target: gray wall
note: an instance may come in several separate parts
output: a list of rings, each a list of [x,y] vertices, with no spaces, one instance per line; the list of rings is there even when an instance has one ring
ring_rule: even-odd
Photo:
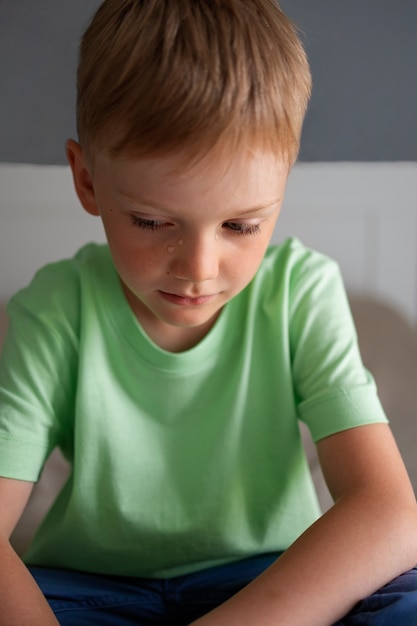
[[[417,160],[417,0],[282,0],[282,6],[301,28],[313,71],[314,93],[306,121],[300,159],[306,161],[376,161]],[[74,84],[79,36],[100,0],[0,0],[0,162],[58,164],[66,162],[63,147],[66,137],[75,136],[74,114],[75,96]]]

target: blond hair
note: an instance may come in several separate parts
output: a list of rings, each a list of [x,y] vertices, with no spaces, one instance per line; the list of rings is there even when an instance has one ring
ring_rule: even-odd
[[[311,77],[307,59],[293,23],[285,16],[275,0],[105,0],[95,14],[82,39],[77,81],[77,128],[81,144],[86,151],[104,150],[113,156],[124,154],[155,155],[183,150],[196,157],[221,144],[233,149],[244,142],[279,152],[293,162],[298,152],[302,125],[311,90]]]

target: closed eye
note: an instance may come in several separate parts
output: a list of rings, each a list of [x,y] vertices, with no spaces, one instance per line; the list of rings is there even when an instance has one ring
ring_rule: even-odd
[[[164,227],[164,223],[156,220],[146,219],[135,215],[131,215],[133,225],[141,228],[147,230],[154,231],[159,230]]]
[[[259,224],[248,224],[236,222],[225,222],[222,227],[231,231],[236,234],[241,235],[254,235],[261,231]]]

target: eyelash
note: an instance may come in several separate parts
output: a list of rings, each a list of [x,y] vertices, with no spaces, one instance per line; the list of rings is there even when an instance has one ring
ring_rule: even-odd
[[[222,227],[229,229],[233,234],[245,236],[256,235],[260,230],[260,224],[243,224],[231,222],[225,222]],[[155,231],[161,230],[165,225],[164,223],[160,223],[154,220],[149,220],[133,215],[132,216],[132,222],[134,226],[144,229],[144,230]]]
[[[155,231],[159,230],[163,228],[164,224],[153,220],[149,220],[133,215],[132,216],[132,221],[133,225],[141,228],[146,230]]]
[[[222,225],[228,228],[235,234],[246,236],[253,235],[257,234],[260,230],[260,224],[243,224],[231,222],[227,222]]]

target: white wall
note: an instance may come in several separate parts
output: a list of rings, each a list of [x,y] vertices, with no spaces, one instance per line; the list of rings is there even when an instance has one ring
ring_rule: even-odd
[[[274,242],[291,235],[299,237],[303,242],[330,255],[340,263],[348,287],[351,291],[371,293],[388,301],[403,311],[411,319],[417,323],[417,163],[298,163],[291,174],[282,213],[274,235]],[[85,242],[93,240],[102,241],[104,237],[100,221],[86,214],[81,208],[73,190],[69,168],[65,166],[5,165],[0,166],[0,299],[6,299],[18,289],[28,283],[36,269],[47,262],[71,255]]]
[[[350,291],[372,294],[385,300],[402,310],[412,320],[417,323],[417,163],[298,163],[290,176],[284,210],[277,225],[275,241],[294,233],[305,243],[333,257],[340,263],[347,286]]]

